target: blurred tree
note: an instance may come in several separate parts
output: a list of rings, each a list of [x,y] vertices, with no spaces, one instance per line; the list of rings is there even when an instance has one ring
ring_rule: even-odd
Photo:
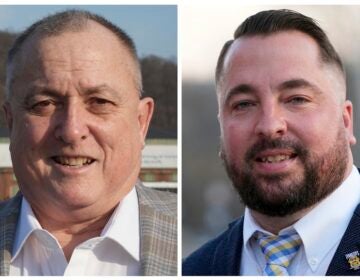
[[[150,129],[150,136],[154,133],[163,135],[164,137],[169,136],[176,137],[177,133],[177,66],[174,62],[152,55],[141,59],[141,64],[143,80],[143,96],[149,96],[155,99],[155,110],[152,122],[152,126]]]
[[[2,105],[4,101],[5,91],[5,66],[7,54],[8,50],[12,44],[16,36],[16,34],[7,32],[5,31],[0,31],[0,105]],[[4,117],[3,112],[1,109],[0,118],[0,127],[4,127],[5,125]]]

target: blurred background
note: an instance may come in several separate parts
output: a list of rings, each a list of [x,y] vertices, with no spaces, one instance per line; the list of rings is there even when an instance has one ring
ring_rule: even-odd
[[[226,175],[218,155],[219,145],[219,126],[217,120],[217,108],[214,83],[214,70],[219,53],[224,43],[233,37],[233,33],[238,25],[250,15],[263,10],[284,8],[295,10],[315,19],[326,32],[343,60],[347,74],[348,98],[353,102],[355,114],[354,121],[355,135],[360,142],[360,98],[358,92],[360,88],[360,6],[344,6],[340,5],[332,6],[294,6],[278,5],[274,6],[214,5],[200,5],[190,4],[181,6],[181,38],[180,45],[182,64],[182,156],[182,208],[183,230],[182,236],[183,258],[210,239],[216,236],[226,229],[229,222],[242,214],[243,207],[237,194],[233,189]],[[352,148],[355,156],[355,164],[360,165],[360,143]]]
[[[145,148],[142,154],[142,166],[140,177],[146,186],[163,190],[177,191],[177,5],[171,5],[29,5],[0,5],[0,200],[6,199],[14,195],[18,189],[15,177],[13,173],[9,150],[9,136],[1,106],[4,100],[5,78],[5,63],[8,50],[19,33],[36,21],[50,14],[69,9],[83,9],[101,15],[125,31],[134,41],[140,59],[143,81],[144,96],[151,96],[155,101],[155,110],[149,130]]]

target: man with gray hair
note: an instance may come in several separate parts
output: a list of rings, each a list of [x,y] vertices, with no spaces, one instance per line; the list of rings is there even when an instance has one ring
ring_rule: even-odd
[[[226,42],[219,56],[216,71],[217,95],[221,133],[221,155],[228,174],[246,207],[244,216],[233,222],[225,232],[189,256],[183,263],[183,275],[360,275],[360,204],[360,175],[353,162],[350,146],[356,142],[353,132],[353,106],[346,96],[345,72],[340,58],[324,32],[313,19],[291,10],[271,10],[258,13],[246,19],[235,31],[234,39]]]
[[[141,154],[154,106],[152,98],[141,98],[142,85],[140,67],[134,44],[126,33],[102,17],[85,11],[72,10],[55,14],[36,22],[20,35],[9,52],[7,63],[6,100],[4,108],[10,134],[10,149],[14,171],[20,191],[14,198],[0,205],[0,275],[176,275],[177,260],[176,195],[145,188],[138,179],[141,162]]]

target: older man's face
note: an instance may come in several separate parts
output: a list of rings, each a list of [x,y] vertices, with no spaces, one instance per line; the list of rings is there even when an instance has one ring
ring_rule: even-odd
[[[110,31],[92,21],[88,28],[79,32],[66,32],[60,35],[42,39],[32,38],[25,45],[14,70],[15,80],[10,103],[5,106],[11,134],[11,151],[14,168],[21,190],[36,210],[59,208],[76,210],[91,209],[98,213],[105,212],[112,208],[134,186],[140,169],[141,151],[153,108],[153,101],[148,98],[140,100],[135,75],[135,64],[127,50]]]
[[[323,198],[337,187],[351,170],[352,160],[349,145],[355,142],[352,130],[352,107],[350,101],[345,101],[345,85],[339,69],[321,62],[318,46],[311,37],[296,31],[288,31],[265,36],[244,37],[236,40],[229,51],[224,64],[224,78],[218,89],[219,114],[222,136],[222,151],[228,172],[244,201],[250,208],[269,215],[280,216],[290,214],[314,204]]]

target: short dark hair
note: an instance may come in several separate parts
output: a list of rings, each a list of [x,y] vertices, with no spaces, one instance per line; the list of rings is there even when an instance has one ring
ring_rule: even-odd
[[[221,51],[217,63],[215,77],[217,85],[219,83],[222,75],[224,60],[229,49],[235,40],[241,37],[259,35],[268,35],[279,32],[293,30],[302,32],[313,38],[318,44],[320,52],[320,56],[323,62],[336,65],[344,73],[344,68],[341,60],[335,49],[330,42],[326,34],[319,26],[314,19],[313,19],[295,11],[284,9],[279,10],[272,10],[262,11],[249,17],[236,29],[233,39],[226,42]]]
[[[48,16],[34,23],[19,35],[16,39],[8,53],[7,62],[8,69],[13,62],[16,56],[20,51],[26,40],[36,33],[43,37],[57,36],[67,31],[73,31],[75,32],[84,30],[89,22],[89,21],[93,21],[103,26],[112,32],[127,49],[137,65],[138,69],[138,75],[136,83],[139,88],[139,92],[141,95],[142,87],[140,65],[134,42],[127,33],[103,17],[99,15],[83,10],[68,10],[60,12]],[[7,70],[7,80],[6,84],[7,98],[10,95],[12,79],[10,76],[9,70]]]

